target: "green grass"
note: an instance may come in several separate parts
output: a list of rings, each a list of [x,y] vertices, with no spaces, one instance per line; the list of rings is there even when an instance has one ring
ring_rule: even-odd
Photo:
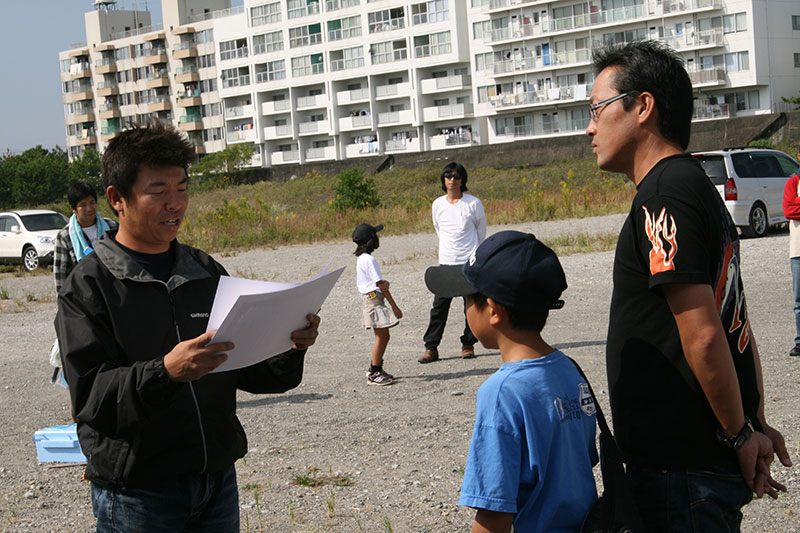
[[[385,225],[384,235],[431,232],[430,207],[434,199],[443,193],[439,181],[440,165],[431,165],[412,169],[397,167],[373,176],[380,198],[381,206],[360,211],[338,211],[332,207],[337,177],[313,172],[289,181],[260,183],[193,192],[180,237],[183,242],[211,252],[225,252],[295,243],[307,243],[348,238],[354,226],[360,222],[381,223]],[[478,168],[469,170],[468,190],[483,201],[489,225],[497,225],[618,213],[628,210],[635,189],[625,177],[598,170],[593,157],[584,159],[558,162],[546,166],[503,169]]]

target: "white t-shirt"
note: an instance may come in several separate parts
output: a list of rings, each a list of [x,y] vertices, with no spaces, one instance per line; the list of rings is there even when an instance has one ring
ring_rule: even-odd
[[[438,198],[432,203],[432,215],[434,227],[439,238],[439,247],[438,252],[439,264],[448,265],[458,265],[465,264],[474,250],[486,237],[486,219],[483,205],[479,199],[465,192],[461,199],[453,205],[447,201],[446,194]]]
[[[91,247],[94,248],[97,242],[98,238],[97,224],[96,223],[88,227],[83,227],[81,228],[88,240]]]
[[[374,291],[380,292],[375,283],[383,279],[378,262],[369,253],[362,253],[357,259],[356,273],[357,277],[356,281],[359,293],[363,294],[367,294]]]

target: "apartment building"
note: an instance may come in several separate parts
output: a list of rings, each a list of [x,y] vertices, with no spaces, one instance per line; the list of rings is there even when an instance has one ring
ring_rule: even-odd
[[[151,26],[148,11],[116,11],[113,0],[99,1],[99,10],[86,14],[87,43],[61,53],[68,151],[72,158],[86,146],[104,147],[127,120],[153,116],[177,124],[194,142],[200,154],[215,152],[232,143],[252,142],[259,148],[251,164],[269,166],[433,150],[477,144],[495,144],[536,137],[582,134],[589,121],[588,100],[592,85],[591,49],[602,44],[654,38],[671,45],[685,60],[696,94],[695,120],[721,120],[736,115],[766,113],[781,109],[781,96],[795,96],[800,88],[800,4],[794,0],[276,0],[244,0],[243,5],[231,8],[228,0],[162,0],[163,26]]]

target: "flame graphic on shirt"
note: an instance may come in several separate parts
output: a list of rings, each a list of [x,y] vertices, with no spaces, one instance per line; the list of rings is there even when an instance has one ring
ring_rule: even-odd
[[[723,259],[723,264],[715,290],[716,303],[718,311],[722,318],[726,308],[733,306],[733,313],[727,333],[734,333],[737,329],[742,328],[738,338],[737,347],[740,354],[744,351],[750,341],[750,330],[744,294],[740,289],[738,262],[737,257],[734,253],[734,245],[728,242]]]
[[[651,275],[663,272],[674,271],[675,267],[673,261],[678,249],[676,236],[677,234],[677,227],[673,216],[668,214],[663,206],[658,216],[651,215],[646,206],[642,206],[645,212],[645,231],[647,236],[651,243],[652,247],[649,254]],[[669,247],[664,247],[665,241]]]

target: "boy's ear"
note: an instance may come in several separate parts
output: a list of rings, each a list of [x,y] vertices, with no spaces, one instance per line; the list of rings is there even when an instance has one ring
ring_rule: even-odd
[[[501,323],[505,320],[507,316],[506,311],[503,305],[495,301],[491,298],[487,298],[486,301],[489,308],[489,315],[490,325],[495,326]]]

